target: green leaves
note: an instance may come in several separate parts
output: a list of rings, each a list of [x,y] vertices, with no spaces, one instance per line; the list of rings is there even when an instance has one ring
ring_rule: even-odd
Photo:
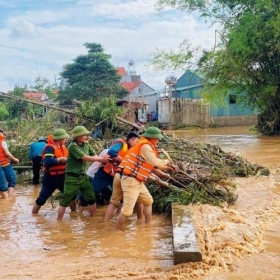
[[[280,8],[278,0],[249,0],[245,1],[239,0],[215,0],[211,1],[189,0],[158,0],[158,8],[163,11],[165,7],[173,7],[189,13],[195,12],[212,23],[219,22],[221,27],[216,33],[220,38],[221,43],[215,44],[211,50],[203,50],[200,54],[197,65],[193,65],[192,69],[195,69],[204,74],[205,82],[204,93],[211,101],[226,95],[233,90],[244,106],[254,108],[260,112],[258,127],[259,131],[268,134],[280,133],[280,17]],[[157,50],[151,62],[157,65],[174,69],[186,67],[194,57],[194,48],[189,45],[187,49],[180,49],[176,54],[172,51],[168,53]]]
[[[107,129],[112,129],[117,124],[116,117],[116,116],[120,116],[123,110],[123,107],[120,107],[116,105],[116,99],[112,94],[111,96],[102,98],[97,102],[88,101],[82,102],[79,108],[78,116],[82,117],[83,118],[85,117],[94,122],[96,127],[98,126],[102,127],[102,134],[104,135]]]
[[[84,46],[88,49],[88,54],[84,55],[80,55],[73,60],[75,62],[65,65],[64,70],[61,75],[66,81],[66,88],[61,90],[58,99],[65,103],[65,102],[69,102],[73,99],[77,99],[83,101],[90,100],[95,102],[104,97],[109,97],[110,95],[114,95],[118,97],[122,97],[125,94],[119,83],[120,79],[114,66],[109,61],[110,55],[106,54],[100,44],[92,43],[85,43]]]
[[[0,119],[1,121],[4,120],[8,117],[9,113],[7,109],[7,108],[4,103],[0,102]]]
[[[197,51],[197,49],[193,49],[191,48],[191,44],[186,40],[184,40],[179,46],[178,51],[172,50],[168,52],[157,49],[155,51],[152,55],[152,59],[149,60],[149,63],[154,66],[154,67],[156,71],[160,71],[166,69],[173,69],[175,70],[182,69],[184,70],[191,67],[192,63],[192,59]]]

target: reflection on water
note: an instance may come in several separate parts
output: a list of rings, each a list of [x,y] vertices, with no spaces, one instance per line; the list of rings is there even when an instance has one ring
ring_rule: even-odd
[[[268,222],[268,228],[264,235],[260,235],[254,242],[262,242],[258,244],[264,247],[262,253],[233,261],[229,271],[225,272],[212,273],[197,279],[225,279],[229,280],[242,279],[280,279],[280,209],[279,205],[280,197],[276,198],[270,195],[269,190],[276,194],[280,195],[279,169],[280,147],[280,136],[273,137],[263,136],[257,134],[249,131],[247,127],[231,127],[229,128],[203,129],[192,131],[174,131],[168,134],[178,137],[183,137],[191,141],[203,142],[221,146],[225,151],[236,153],[247,159],[251,162],[260,164],[270,168],[273,174],[268,178],[241,178],[236,180],[239,187],[239,199],[236,206],[233,208],[246,217],[251,225],[256,225],[256,231],[259,226],[255,219],[259,219],[261,225]],[[237,223],[231,231],[232,238],[241,231]],[[269,226],[270,221],[276,221],[271,225]],[[249,234],[254,235],[254,231]],[[216,242],[212,239],[212,243]],[[186,270],[182,269],[182,273]],[[254,216],[259,211],[255,218]]]
[[[167,134],[173,135],[178,137],[182,137],[189,140],[197,142],[203,142],[221,146],[225,151],[230,152],[237,153],[246,158],[250,161],[256,163],[269,167],[275,167],[279,165],[280,147],[280,136],[266,136],[260,135],[253,131],[249,131],[249,127],[227,127],[225,128],[214,128],[191,130],[182,130],[167,132]]]
[[[37,279],[38,273],[46,274],[41,277],[51,279],[63,275],[59,262],[68,263],[74,269],[78,280],[79,269],[89,268],[93,265],[97,267],[105,265],[103,275],[112,275],[117,274],[126,276],[127,271],[121,269],[120,262],[132,264],[136,270],[146,269],[147,263],[151,264],[151,271],[172,266],[171,222],[163,216],[154,216],[153,226],[147,226],[136,221],[135,216],[129,219],[127,230],[123,232],[115,231],[113,223],[103,224],[105,207],[98,208],[97,216],[93,219],[86,216],[79,216],[75,213],[68,213],[64,222],[60,223],[56,222],[57,209],[53,209],[50,202],[42,207],[39,215],[31,216],[31,209],[36,197],[31,186],[18,186],[14,198],[8,201],[0,200],[1,215],[0,234],[0,245],[2,249],[0,260],[6,269],[0,271],[0,279]],[[68,274],[64,270],[66,279],[72,279]],[[133,266],[129,271],[134,270]]]
[[[134,216],[127,221],[127,227],[125,232],[114,231],[114,223],[104,224],[103,219],[105,208],[99,208],[96,217],[92,219],[85,216],[79,216],[75,213],[65,215],[65,220],[61,223],[56,222],[57,209],[53,209],[51,203],[47,203],[40,211],[39,215],[31,216],[31,208],[39,192],[30,186],[17,186],[15,193],[15,197],[9,200],[0,200],[0,230],[1,262],[0,279],[67,279],[186,279],[190,277],[201,276],[196,279],[280,279],[280,268],[279,264],[280,252],[280,207],[277,214],[277,203],[269,191],[280,194],[280,185],[278,169],[280,154],[280,137],[264,137],[248,131],[248,128],[233,127],[220,129],[204,129],[192,131],[174,131],[174,135],[178,137],[185,137],[190,140],[220,145],[226,151],[239,153],[250,161],[264,165],[272,169],[273,173],[269,178],[242,178],[237,180],[239,191],[239,199],[237,205],[230,212],[224,212],[220,209],[212,207],[206,208],[194,208],[194,215],[198,215],[197,222],[202,222],[201,235],[204,239],[200,240],[202,244],[206,244],[212,251],[213,260],[212,265],[215,269],[211,269],[204,264],[187,265],[172,267],[172,255],[171,222],[163,216],[155,216],[152,225],[148,226],[137,222]],[[237,240],[243,237],[244,248],[240,247],[240,257],[235,250],[231,264],[227,269],[226,261],[221,259],[225,252],[223,248],[223,240]],[[258,251],[263,245],[264,249],[261,253],[246,256],[242,250],[248,249]],[[267,225],[267,230],[263,237],[262,224],[276,220],[272,226]],[[215,266],[215,258],[222,264]],[[227,250],[234,250],[231,246]],[[205,252],[204,259],[208,258]]]

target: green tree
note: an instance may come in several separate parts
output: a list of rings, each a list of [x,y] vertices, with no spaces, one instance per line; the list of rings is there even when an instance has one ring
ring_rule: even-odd
[[[8,109],[9,114],[9,118],[13,119],[16,118],[20,120],[22,118],[23,114],[25,115],[27,105],[26,102],[15,100],[5,100],[5,104]],[[13,91],[10,94],[15,96],[23,98],[23,93],[27,91],[27,86],[23,87],[15,86]]]
[[[9,115],[9,113],[5,104],[1,102],[0,103],[0,120],[2,121],[6,119]]]
[[[128,93],[120,86],[120,79],[114,66],[109,61],[111,56],[105,53],[102,46],[100,44],[92,43],[85,43],[84,45],[89,52],[85,55],[80,55],[76,58],[75,58],[73,63],[64,66],[64,70],[61,74],[62,78],[66,80],[66,89],[61,89],[59,94],[58,99],[64,102],[68,102],[74,99],[77,99],[82,101],[89,100],[95,101],[105,97],[108,97],[113,94],[119,98]]]
[[[89,120],[91,124],[95,122],[95,129],[99,130],[99,134],[105,135],[107,131],[112,129],[116,126],[117,122],[116,117],[121,115],[123,111],[123,106],[116,106],[116,99],[112,94],[111,96],[102,98],[98,102],[86,101],[82,102],[79,108],[78,117],[84,118],[85,116]]]
[[[32,86],[30,86],[31,91],[32,90],[41,91],[45,93],[48,97],[49,98],[56,98],[56,96],[55,92],[57,89],[57,88],[56,84],[52,83],[46,78],[40,76],[35,79],[35,84]]]
[[[257,127],[260,132],[270,135],[280,133],[280,21],[280,6],[278,0],[250,0],[246,1],[238,0],[215,0],[211,1],[197,0],[158,0],[158,9],[164,9],[167,5],[189,13],[198,12],[201,18],[210,21],[211,24],[219,22],[221,29],[218,33],[220,36],[220,43],[215,45],[213,49],[209,50],[202,50],[197,65],[197,70],[204,73],[206,80],[205,92],[212,98],[218,95],[224,95],[230,90],[234,90],[239,100],[243,102],[245,106],[249,106],[258,110],[259,114]],[[181,66],[190,61],[189,53],[180,53]],[[173,55],[172,59],[178,61],[177,57]]]
[[[23,119],[33,119],[41,114],[42,110],[42,106],[32,104],[28,103],[25,101],[14,99],[4,99],[3,103],[4,103],[8,111],[8,116],[5,118],[14,119],[18,119],[19,121]],[[30,89],[34,90],[34,89],[31,85],[28,89],[28,86],[22,87],[15,86],[13,91],[9,94],[12,96],[19,97],[23,99],[24,99],[24,97],[23,93],[26,92],[30,92]]]

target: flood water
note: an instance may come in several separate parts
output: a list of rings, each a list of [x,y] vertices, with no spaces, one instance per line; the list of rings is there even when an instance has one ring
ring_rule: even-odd
[[[162,215],[155,215],[152,224],[148,226],[137,222],[134,215],[127,221],[125,232],[114,231],[114,220],[108,224],[102,223],[105,207],[99,207],[96,217],[79,216],[68,209],[63,222],[57,223],[56,218],[58,202],[54,202],[55,210],[50,202],[44,205],[37,216],[31,216],[31,210],[38,193],[32,186],[17,186],[14,198],[7,200],[0,200],[0,230],[1,262],[0,279],[157,279],[228,279],[280,279],[280,174],[280,137],[267,137],[255,135],[246,128],[203,129],[192,131],[174,131],[174,137],[185,137],[190,140],[220,145],[224,150],[237,153],[252,162],[269,167],[273,174],[267,177],[236,178],[239,198],[236,205],[224,209],[206,205],[200,206],[192,206],[193,218],[198,240],[203,254],[203,262],[173,266],[172,251],[172,234],[171,222]]]

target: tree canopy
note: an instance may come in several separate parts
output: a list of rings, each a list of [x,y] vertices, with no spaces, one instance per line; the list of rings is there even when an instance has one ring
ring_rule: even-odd
[[[56,91],[58,88],[58,87],[55,81],[55,83],[51,83],[48,79],[40,76],[37,76],[35,80],[35,84],[31,86],[30,85],[30,90],[41,91],[45,92],[49,99],[50,98],[55,98],[56,96]]]
[[[9,115],[9,113],[5,104],[1,102],[0,103],[0,121],[5,120]]]
[[[205,91],[209,96],[222,95],[226,94],[230,90],[234,90],[238,98],[247,106],[257,109],[259,113],[258,122],[257,126],[259,131],[266,134],[276,134],[280,133],[280,25],[280,6],[278,0],[249,0],[245,1],[239,0],[215,0],[211,1],[197,0],[158,0],[158,9],[164,9],[167,5],[189,13],[198,12],[201,18],[213,23],[219,23],[221,27],[219,31],[220,39],[220,43],[215,45],[212,49],[206,50],[202,50],[196,65],[197,69],[204,74],[206,80]],[[188,51],[180,54],[179,58],[182,63],[173,64],[177,66],[185,66],[193,57],[190,52],[195,53],[194,48],[191,52],[189,47]],[[174,55],[170,56],[170,60],[179,59]],[[162,58],[167,59],[166,53],[162,53]],[[157,57],[157,61],[151,61],[156,64],[160,56],[158,52]]]
[[[80,55],[73,60],[75,62],[65,65],[61,77],[66,80],[66,87],[60,90],[58,99],[64,102],[68,102],[73,99],[77,99],[83,101],[89,100],[96,101],[104,97],[108,97],[114,94],[117,98],[127,94],[127,93],[120,85],[120,78],[115,67],[111,64],[109,60],[111,56],[105,53],[103,48],[100,44],[92,43],[85,43],[84,45],[89,52],[85,55]]]

